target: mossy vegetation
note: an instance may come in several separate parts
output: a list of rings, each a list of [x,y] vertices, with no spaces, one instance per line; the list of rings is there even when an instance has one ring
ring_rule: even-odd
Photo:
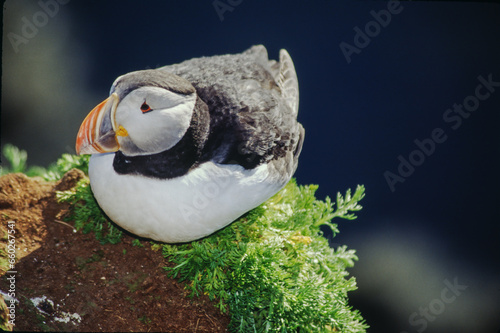
[[[352,211],[360,210],[359,200],[363,198],[364,188],[359,185],[352,197],[349,190],[345,197],[338,195],[335,211],[330,200],[320,201],[315,198],[316,185],[297,186],[293,179],[282,191],[226,228],[202,240],[182,245],[164,245],[163,254],[177,266],[166,268],[170,275],[185,281],[188,289],[195,295],[202,293],[217,301],[221,311],[229,311],[232,317],[231,330],[238,332],[293,332],[297,331],[316,332],[326,331],[363,332],[366,327],[359,313],[348,305],[347,293],[356,289],[355,279],[349,276],[345,268],[352,267],[357,259],[354,250],[347,250],[346,245],[333,249],[329,247],[327,239],[321,236],[320,226],[327,223],[334,233],[338,232],[337,226],[329,221],[335,216],[353,219]]]
[[[27,160],[27,152],[16,147],[10,144],[5,144],[2,150],[3,157],[0,169],[0,176],[10,173],[23,173],[31,177],[37,176],[43,178],[48,181],[52,181],[59,180],[65,173],[73,168],[81,169],[86,174],[88,174],[88,163],[91,155],[85,155],[79,156],[68,154],[63,154],[56,162],[51,164],[47,169],[39,166],[32,166],[28,167]]]
[[[357,258],[354,250],[348,250],[346,246],[340,246],[336,249],[329,247],[327,239],[322,236],[320,226],[325,225],[330,227],[334,235],[339,232],[337,223],[332,223],[332,218],[355,219],[354,213],[362,208],[358,203],[364,196],[364,186],[358,186],[352,195],[349,189],[345,195],[338,194],[334,203],[328,198],[322,201],[314,198],[318,185],[298,186],[293,179],[286,187],[266,202],[249,212],[227,227],[203,239],[179,245],[151,243],[155,250],[161,247],[165,258],[172,264],[165,268],[167,274],[184,282],[193,297],[204,293],[217,303],[221,311],[231,313],[230,332],[364,332],[367,327],[360,313],[348,304],[348,293],[356,289],[356,279],[348,275],[347,268],[352,267]],[[117,243],[122,235],[120,229],[103,214],[93,196],[87,179],[83,179],[71,190],[58,193],[59,200],[71,203],[72,212],[69,218],[74,222],[76,228],[85,232],[93,232],[101,242]],[[57,179],[74,166],[87,173],[88,156],[65,155],[48,169],[39,169],[34,173],[47,179]],[[26,172],[26,166],[6,156],[13,166],[7,170]]]
[[[84,233],[94,232],[98,240],[102,243],[108,243],[115,244],[119,242],[122,236],[122,230],[109,220],[101,210],[91,191],[89,180],[87,177],[78,182],[76,186],[72,189],[67,191],[61,191],[57,193],[57,197],[60,202],[66,202],[71,204],[71,213],[64,219],[67,221],[73,221],[76,229],[80,230]]]

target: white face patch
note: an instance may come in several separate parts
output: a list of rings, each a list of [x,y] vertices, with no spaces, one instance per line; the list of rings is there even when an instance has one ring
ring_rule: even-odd
[[[128,156],[152,154],[161,152],[169,149],[179,142],[186,132],[189,127],[196,101],[196,94],[186,95],[178,94],[162,88],[156,87],[142,87],[132,91],[119,102],[115,115],[115,124],[118,129],[121,125],[126,131],[128,136],[118,136],[118,140],[122,151]]]

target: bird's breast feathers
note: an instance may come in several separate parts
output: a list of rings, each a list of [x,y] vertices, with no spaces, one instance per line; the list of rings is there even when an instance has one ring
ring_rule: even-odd
[[[114,153],[94,155],[90,159],[89,172],[92,190],[101,207],[111,219],[124,228],[139,236],[171,243],[185,242],[206,236],[230,223],[243,213],[255,207],[269,198],[286,184],[276,179],[269,173],[267,164],[263,164],[251,170],[247,170],[238,165],[222,165],[211,162],[204,163],[184,176],[171,179],[160,179],[131,174],[119,174],[112,168]]]

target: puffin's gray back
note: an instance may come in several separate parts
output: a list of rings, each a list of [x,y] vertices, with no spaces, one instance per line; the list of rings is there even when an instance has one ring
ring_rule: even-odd
[[[296,119],[299,99],[298,82],[293,63],[287,51],[280,50],[280,62],[268,59],[267,51],[263,45],[257,45],[239,54],[194,58],[181,63],[158,68],[183,77],[192,83],[201,99],[206,103],[210,111],[212,129],[232,126],[238,129],[238,142],[223,143],[220,149],[226,156],[227,150],[237,145],[239,153],[251,156],[259,156],[259,161],[276,164],[281,173],[291,175],[296,168],[305,132]],[[232,139],[225,137],[225,141]]]

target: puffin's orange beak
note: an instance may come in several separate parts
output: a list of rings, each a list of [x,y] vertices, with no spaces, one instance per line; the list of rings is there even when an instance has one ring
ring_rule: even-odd
[[[80,127],[76,141],[76,150],[77,154],[93,154],[98,153],[113,152],[117,151],[120,147],[116,138],[115,118],[115,114],[119,99],[118,95],[114,93],[94,108],[86,117]]]

